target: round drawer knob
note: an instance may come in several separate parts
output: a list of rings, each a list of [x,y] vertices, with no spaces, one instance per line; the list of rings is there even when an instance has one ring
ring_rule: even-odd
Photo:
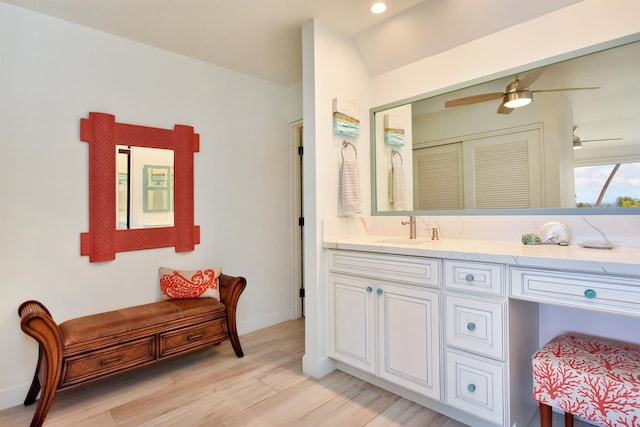
[[[470,384],[467,386],[467,390],[472,393],[476,391],[476,386],[474,384]]]
[[[475,279],[474,278],[473,274],[467,274],[465,277],[465,278],[467,282],[471,282]]]
[[[596,291],[595,291],[591,289],[588,289],[584,291],[584,296],[591,299],[596,297]]]
[[[374,290],[373,289],[371,286],[368,286],[366,289],[367,292],[370,293]]]
[[[475,323],[471,322],[470,321],[467,325],[467,329],[470,331],[474,331],[476,328],[476,327]]]
[[[379,295],[382,295],[383,291],[381,288],[377,288],[376,292],[378,296]]]

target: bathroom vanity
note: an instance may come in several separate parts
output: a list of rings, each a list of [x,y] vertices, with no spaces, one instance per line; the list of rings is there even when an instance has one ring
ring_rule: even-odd
[[[423,240],[378,236],[338,239],[325,237],[324,245],[327,262],[329,355],[340,369],[473,426],[527,426],[538,406],[532,397],[531,356],[539,346],[539,304],[551,304],[640,317],[640,248],[619,248],[611,250],[597,250],[573,246],[564,247],[551,245],[526,246],[516,242],[503,242],[460,240]]]

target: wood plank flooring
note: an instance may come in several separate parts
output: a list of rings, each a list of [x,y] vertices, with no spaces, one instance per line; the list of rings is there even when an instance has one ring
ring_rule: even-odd
[[[297,319],[241,336],[245,357],[238,360],[228,342],[151,366],[58,393],[44,425],[48,427],[178,426],[182,427],[201,426],[364,426],[377,427],[400,426],[463,427],[463,425],[442,415],[339,371],[334,372],[320,379],[314,379],[302,373],[301,358],[304,352],[304,320]],[[0,411],[0,426],[7,427],[29,426],[36,404],[26,407],[21,405]]]

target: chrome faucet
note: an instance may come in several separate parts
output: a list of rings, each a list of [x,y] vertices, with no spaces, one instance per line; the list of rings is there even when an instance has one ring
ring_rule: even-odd
[[[439,234],[438,229],[437,227],[433,227],[431,231],[432,231],[432,236],[431,240],[439,240]]]
[[[402,221],[401,225],[409,225],[410,227],[410,239],[416,239],[416,220],[415,216],[410,216],[408,221]]]

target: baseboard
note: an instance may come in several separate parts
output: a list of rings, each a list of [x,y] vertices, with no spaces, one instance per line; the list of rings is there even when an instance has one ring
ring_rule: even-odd
[[[302,368],[304,373],[311,376],[315,378],[320,378],[328,374],[336,369],[336,365],[332,360],[327,357],[321,358],[319,359],[311,357],[306,353],[302,358]]]
[[[271,313],[267,315],[253,318],[237,322],[238,335],[241,335],[268,327],[280,323],[294,319],[291,309],[287,309],[279,312]]]
[[[22,405],[26,396],[28,390],[30,386],[30,383],[26,383],[6,389],[0,391],[0,410],[6,409],[18,405]]]

